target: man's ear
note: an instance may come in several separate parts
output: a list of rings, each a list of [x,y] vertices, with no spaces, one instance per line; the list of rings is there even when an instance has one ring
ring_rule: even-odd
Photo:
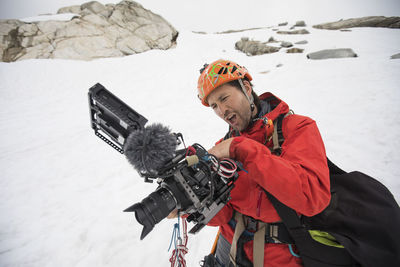
[[[252,86],[251,86],[249,81],[245,80],[243,80],[243,84],[245,88],[247,96],[248,96],[251,102],[255,101],[254,100],[252,93]]]

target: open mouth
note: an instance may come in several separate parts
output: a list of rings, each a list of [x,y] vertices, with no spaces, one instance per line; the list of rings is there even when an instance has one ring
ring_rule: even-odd
[[[236,116],[235,114],[231,114],[227,116],[226,119],[232,126],[236,121]]]

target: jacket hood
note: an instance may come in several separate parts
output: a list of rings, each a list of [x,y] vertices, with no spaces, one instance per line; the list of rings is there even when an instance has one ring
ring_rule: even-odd
[[[288,113],[289,111],[289,106],[283,101],[271,93],[267,92],[266,92],[259,97],[261,101],[261,113],[259,117],[267,117],[268,119],[275,120],[279,115]],[[267,113],[263,113],[262,111],[264,111],[267,104],[270,107],[266,109]]]

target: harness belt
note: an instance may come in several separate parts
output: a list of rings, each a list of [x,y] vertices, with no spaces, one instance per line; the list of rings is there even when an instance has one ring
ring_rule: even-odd
[[[234,266],[245,266],[264,267],[264,249],[265,243],[286,244],[294,244],[294,242],[285,226],[282,222],[270,223],[263,222],[235,211],[235,213],[229,224],[235,230],[230,251],[230,260]],[[244,244],[253,239],[253,264],[246,258],[244,251]]]
[[[277,222],[273,223],[266,223],[265,239],[265,243],[286,244],[294,244],[294,241],[290,235],[290,234],[283,222]],[[243,236],[249,236],[252,240],[257,229],[258,223],[261,221],[256,220],[249,216],[243,215],[243,219],[245,223],[245,229],[243,232]],[[228,223],[232,229],[235,229],[237,222],[233,217]]]

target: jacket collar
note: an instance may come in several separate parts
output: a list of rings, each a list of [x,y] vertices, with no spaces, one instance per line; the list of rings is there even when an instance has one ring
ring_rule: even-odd
[[[271,93],[267,92],[259,96],[260,100],[260,106],[261,105],[259,113],[257,118],[253,119],[253,123],[247,128],[244,131],[239,133],[235,131],[230,127],[228,132],[224,139],[226,139],[230,137],[243,135],[246,136],[250,136],[257,132],[264,127],[262,118],[272,119],[270,120],[274,121],[280,114],[285,114],[289,112],[289,106],[283,101]]]
[[[288,113],[289,111],[289,106],[283,101],[271,93],[267,92],[268,93],[265,93],[260,96],[261,104],[262,106],[265,102],[266,103],[271,106],[267,113],[263,114],[262,113],[262,117],[266,117],[274,121],[279,115]],[[260,109],[263,110],[263,108]]]

